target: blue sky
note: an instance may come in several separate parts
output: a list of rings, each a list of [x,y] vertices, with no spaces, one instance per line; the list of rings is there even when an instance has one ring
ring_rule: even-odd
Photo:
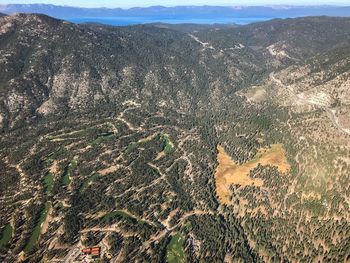
[[[126,8],[138,6],[143,6],[162,5],[166,6],[187,5],[222,5],[226,6],[255,5],[350,5],[350,0],[291,0],[287,1],[281,0],[247,0],[243,1],[235,0],[190,0],[192,1],[184,0],[73,0],[75,1],[69,0],[0,0],[0,4],[13,4],[18,3],[22,4],[39,3],[43,3],[61,5],[77,6],[90,7],[119,7]]]

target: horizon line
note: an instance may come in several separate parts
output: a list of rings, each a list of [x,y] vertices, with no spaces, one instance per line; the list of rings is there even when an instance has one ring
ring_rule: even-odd
[[[165,8],[184,7],[221,7],[234,8],[259,7],[271,7],[271,8],[275,7],[286,8],[290,7],[291,8],[314,7],[350,7],[350,5],[348,4],[322,4],[318,5],[312,4],[305,4],[301,5],[297,4],[291,4],[261,5],[262,4],[256,5],[243,5],[245,4],[237,5],[159,5],[141,6],[137,6],[129,7],[125,8],[116,6],[117,7],[108,7],[104,6],[94,7],[76,6],[72,5],[65,5],[53,4],[41,3],[21,4],[15,3],[11,3],[9,4],[0,4],[0,8],[3,7],[14,5],[28,6],[33,5],[51,6],[60,7],[76,8],[93,9],[120,9],[127,10],[137,8],[144,8],[161,7]]]

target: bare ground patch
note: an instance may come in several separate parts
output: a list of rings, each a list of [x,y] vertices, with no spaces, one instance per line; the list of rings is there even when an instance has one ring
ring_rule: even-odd
[[[99,170],[98,173],[102,175],[106,175],[114,172],[118,170],[119,168],[119,166],[118,165],[114,165],[112,166],[102,170]]]
[[[254,185],[260,188],[264,184],[263,180],[258,178],[257,179],[253,179],[249,177],[249,172],[258,166],[258,164],[276,166],[280,172],[285,173],[290,169],[290,166],[286,159],[284,150],[281,144],[276,144],[267,149],[261,149],[257,155],[254,159],[242,165],[236,164],[225,151],[223,147],[218,146],[218,153],[217,157],[218,165],[215,173],[216,189],[217,194],[221,203],[226,204],[230,204],[230,186],[234,184],[242,186],[250,186]]]
[[[54,160],[50,168],[50,173],[55,174],[57,174],[59,170],[58,164],[57,160]]]
[[[238,93],[246,98],[248,102],[258,103],[262,102],[266,100],[267,93],[265,89],[262,87],[254,86],[245,92]]]

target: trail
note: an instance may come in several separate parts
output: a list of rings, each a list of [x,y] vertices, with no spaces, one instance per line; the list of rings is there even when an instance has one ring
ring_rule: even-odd
[[[202,42],[198,37],[191,34],[188,34],[189,36],[203,47],[203,49],[210,49],[215,50],[215,49],[210,43],[206,42]]]
[[[131,237],[136,235],[138,234],[132,233],[126,233],[124,232],[125,230],[117,226],[111,226],[109,227],[94,227],[81,230],[80,233],[95,232],[121,232],[124,237]]]
[[[324,108],[324,109],[327,113],[334,126],[338,128],[341,131],[349,135],[350,135],[350,130],[343,128],[339,123],[339,121],[336,115],[335,116],[335,112],[328,108]]]
[[[159,183],[164,180],[167,184],[168,182],[166,179],[166,175],[161,172],[159,168],[155,165],[149,162],[147,164],[151,167],[157,170],[157,172],[161,175],[150,183],[148,185],[147,183],[135,186],[130,187],[129,189],[120,194],[115,196],[116,197],[121,197],[130,192],[140,193],[141,192]]]
[[[142,129],[140,127],[136,128],[129,122],[124,118],[124,112],[122,112],[115,118],[118,120],[124,123],[125,124],[126,124],[129,129],[129,130],[133,131],[138,130],[136,131],[141,131]]]
[[[159,183],[160,181],[165,180],[167,183],[166,176],[166,175],[161,172],[159,168],[155,165],[149,162],[148,165],[154,169],[157,170],[157,171],[161,176],[158,178],[152,181],[152,183],[144,186],[140,188],[139,188],[135,191],[138,193]]]
[[[142,131],[142,129],[141,127],[137,127],[137,128],[127,120],[125,119],[124,115],[126,111],[129,111],[135,109],[140,108],[140,105],[136,105],[133,107],[129,107],[125,109],[121,112],[120,112],[118,116],[116,116],[116,119],[122,122],[128,126],[129,130],[134,131]]]
[[[150,239],[143,243],[142,248],[143,250],[147,250],[148,247],[149,249],[150,244],[158,240],[159,240],[169,233],[176,229],[177,228],[186,220],[190,217],[194,215],[212,215],[214,214],[210,211],[194,210],[193,211],[185,213],[178,221],[178,223],[171,227],[167,227],[165,229],[158,233],[150,237]],[[166,226],[166,224],[162,224],[164,225]],[[169,220],[168,218],[167,221]]]

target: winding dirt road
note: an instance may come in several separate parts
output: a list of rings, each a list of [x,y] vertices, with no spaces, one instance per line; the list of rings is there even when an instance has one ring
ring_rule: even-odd
[[[289,86],[282,83],[282,81],[274,76],[274,72],[271,72],[269,76],[271,80],[277,84],[279,86],[287,90],[292,96],[298,100],[303,102],[306,104],[318,107],[319,108],[324,110],[335,127],[340,131],[347,134],[348,135],[350,135],[350,130],[346,129],[340,125],[339,121],[334,111],[329,108],[312,103],[305,98],[295,93],[295,92],[292,87]]]

